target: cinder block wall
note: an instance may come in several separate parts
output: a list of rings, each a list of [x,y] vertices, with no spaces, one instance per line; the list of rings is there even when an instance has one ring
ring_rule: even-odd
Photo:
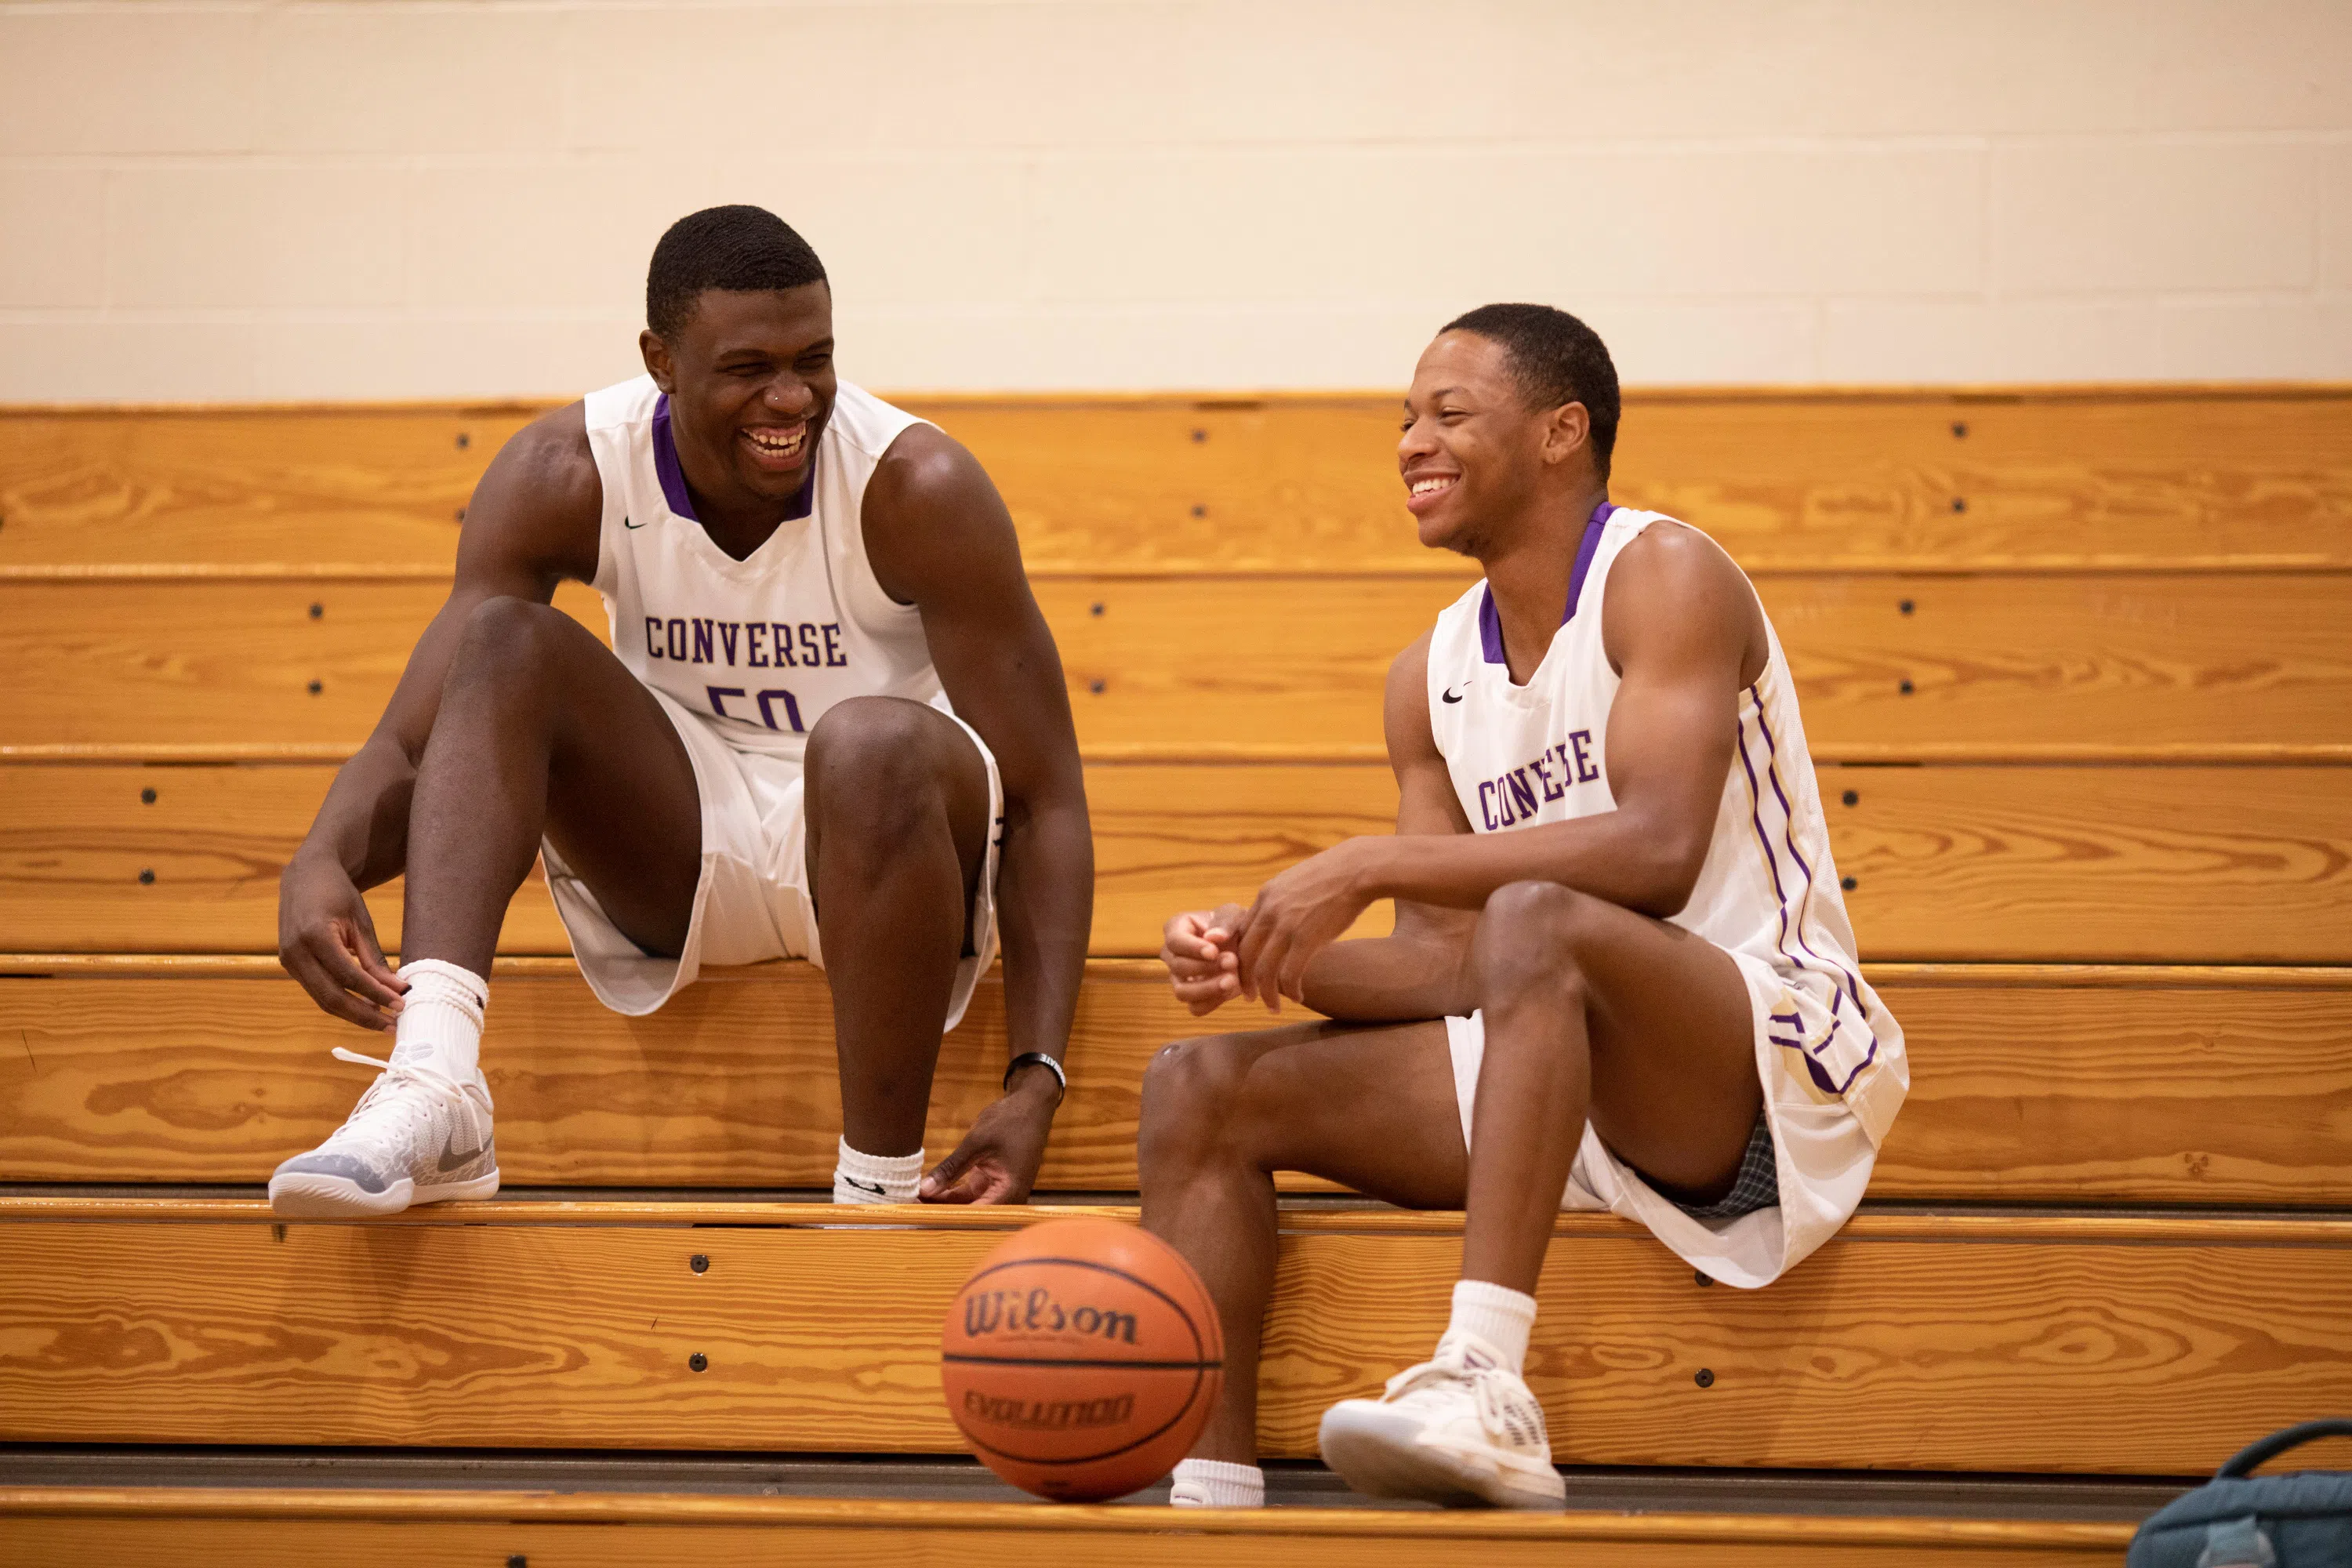
[[[1448,313],[1490,298],[1544,298],[1587,314],[1638,383],[1834,383],[2352,376],[2352,5],[2275,0],[1197,0],[646,5],[601,3],[192,4],[0,3],[0,401],[360,398],[570,393],[632,372],[645,258],[668,219],[722,199],[767,204],[806,231],[835,273],[847,373],[887,388],[1371,387],[1399,384],[1416,348]]]

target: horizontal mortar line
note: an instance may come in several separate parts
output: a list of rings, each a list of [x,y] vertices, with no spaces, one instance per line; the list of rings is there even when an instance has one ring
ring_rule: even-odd
[[[2352,766],[2352,742],[2160,742],[2138,745],[2069,742],[1822,742],[1810,748],[1815,764],[1886,767],[2024,767]],[[0,765],[313,765],[345,762],[360,748],[360,741],[300,742],[53,742],[0,743]],[[1360,766],[1387,764],[1387,751],[1378,742],[1302,744],[1277,742],[1097,742],[1079,746],[1082,762],[1099,766],[1229,766],[1234,765]]]

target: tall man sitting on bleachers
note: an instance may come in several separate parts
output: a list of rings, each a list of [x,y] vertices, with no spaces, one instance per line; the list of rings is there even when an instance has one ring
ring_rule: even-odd
[[[493,953],[508,903],[540,855],[585,977],[604,1004],[629,1016],[652,1013],[706,965],[804,955],[825,965],[834,1002],[844,1123],[833,1192],[836,1202],[902,1202],[917,1194],[935,1057],[1002,942],[1013,1059],[1003,1097],[920,1186],[926,1199],[1020,1202],[1034,1179],[1055,1107],[1090,922],[1093,861],[1080,766],[1057,651],[1025,581],[1009,514],[977,461],[940,430],[835,377],[830,288],[816,255],[772,214],[736,205],[694,213],[663,236],[651,260],[641,352],[648,373],[536,420],[496,456],[467,510],[452,595],[423,634],[376,731],[341,771],[281,883],[280,958],[328,1013],[396,1037],[382,1071],[338,1132],[278,1167],[268,1188],[277,1213],[305,1217],[370,1215],[497,1191],[490,1099],[478,1062]],[[360,892],[405,872],[402,968],[387,967]],[[612,648],[550,604],[562,579],[593,584],[611,614]]]
[[[1343,1401],[1323,1418],[1322,1454],[1354,1487],[1377,1496],[1557,1509],[1564,1499],[1541,1410],[1523,1378],[1538,1279],[1559,1208],[1608,1208],[1639,1223],[1706,1276],[1738,1287],[1764,1286],[1819,1246],[1853,1213],[1908,1082],[1899,1028],[1860,974],[1788,668],[1748,582],[1712,541],[1676,521],[1606,500],[1620,404],[1614,365],[1589,327],[1549,307],[1500,304],[1460,317],[1423,354],[1407,399],[1399,467],[1423,543],[1475,557],[1486,574],[1393,662],[1386,692],[1386,742],[1402,795],[1396,836],[1346,840],[1275,877],[1251,903],[1173,918],[1163,952],[1178,995],[1201,1015],[1234,997],[1296,1000],[1333,1021],[1183,1041],[1162,1051],[1146,1078],[1140,1151],[1144,1221],[1194,1262],[1220,1303],[1228,1353],[1223,1406],[1177,1477],[1176,1501],[1244,1506],[1264,1499],[1255,1452],[1257,1354],[1276,1254],[1275,1171],[1306,1171],[1407,1206],[1469,1211],[1450,1325],[1431,1360],[1391,1378],[1381,1399]],[[1379,899],[1397,900],[1392,936],[1335,941]]]

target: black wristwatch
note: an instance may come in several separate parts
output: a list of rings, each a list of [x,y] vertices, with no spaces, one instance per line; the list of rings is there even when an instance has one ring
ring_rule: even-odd
[[[1045,1052],[1030,1051],[1020,1054],[1012,1059],[1005,1071],[1002,1088],[1009,1094],[1013,1075],[1024,1067],[1034,1064],[1042,1064],[1049,1069],[1057,1081],[1056,1108],[1066,1096],[1067,1085],[1066,1073],[1058,1060]]]

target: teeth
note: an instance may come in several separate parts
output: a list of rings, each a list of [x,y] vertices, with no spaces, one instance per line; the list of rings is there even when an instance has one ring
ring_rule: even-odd
[[[797,450],[803,444],[805,435],[805,426],[799,426],[784,433],[776,433],[767,429],[752,429],[745,432],[752,444],[765,451],[779,455],[786,455]]]
[[[1416,481],[1412,484],[1411,493],[1416,496],[1433,493],[1450,487],[1454,481],[1450,478],[1437,478]]]

